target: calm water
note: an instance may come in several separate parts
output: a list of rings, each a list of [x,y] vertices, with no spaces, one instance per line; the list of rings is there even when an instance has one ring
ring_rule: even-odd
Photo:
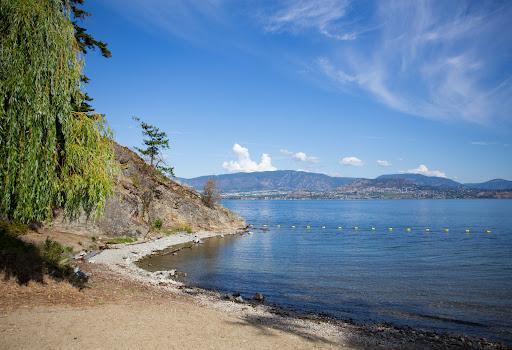
[[[215,238],[198,247],[181,251],[176,256],[168,255],[152,258],[152,270],[175,268],[188,273],[188,284],[226,292],[240,291],[247,298],[261,291],[269,302],[304,311],[324,312],[339,318],[361,321],[384,321],[396,324],[481,336],[512,343],[512,200],[420,200],[356,201],[263,201],[225,201],[224,205],[242,215],[253,227],[253,234],[228,238]],[[260,230],[264,225],[268,225],[268,231]]]

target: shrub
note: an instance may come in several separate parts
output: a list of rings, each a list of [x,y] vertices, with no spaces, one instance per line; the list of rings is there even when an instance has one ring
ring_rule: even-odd
[[[70,261],[71,255],[73,251],[71,247],[65,247],[59,243],[48,238],[47,238],[44,243],[40,249],[41,255],[45,261],[50,267],[57,268],[62,268],[68,265]]]
[[[28,231],[28,226],[24,224],[4,221],[0,221],[0,231],[7,233],[10,235],[15,237],[23,235]]]
[[[210,208],[213,208],[215,205],[220,199],[220,194],[215,181],[213,179],[209,179],[205,184],[204,187],[203,192],[201,196],[201,199],[204,204]]]
[[[163,223],[161,219],[159,218],[157,218],[153,223],[153,228],[158,229],[156,230],[160,230],[162,227]]]
[[[167,233],[165,234],[173,234],[181,232],[191,233],[193,232],[192,227],[188,224],[181,224],[174,226],[165,232]]]
[[[111,239],[106,242],[108,244],[124,244],[133,243],[137,241],[137,238],[133,237],[124,236],[122,237],[116,237]]]

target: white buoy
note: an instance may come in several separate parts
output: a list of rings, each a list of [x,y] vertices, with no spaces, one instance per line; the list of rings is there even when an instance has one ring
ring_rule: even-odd
[[[430,232],[430,228],[426,228],[425,230],[426,232]]]
[[[306,226],[307,229],[311,229],[311,226],[309,225]]]
[[[388,228],[389,231],[393,231],[393,228],[391,227]]]
[[[488,229],[484,231],[486,232],[484,233],[486,233],[490,234],[492,231]]]
[[[407,233],[408,232],[411,232],[411,228],[406,228]]]
[[[371,230],[374,231],[377,229],[375,227],[371,227]]]
[[[291,228],[295,228],[295,225],[292,225]]]
[[[322,229],[325,229],[326,227],[327,226],[322,226]]]
[[[468,229],[465,230],[466,233],[470,233],[470,230]]]
[[[338,226],[338,230],[342,230],[342,227],[340,226]]]
[[[354,226],[354,230],[359,230],[359,227],[358,226]]]
[[[449,228],[445,228],[444,231],[446,233],[450,232],[449,231]]]
[[[276,226],[279,228],[282,226],[279,224]]]

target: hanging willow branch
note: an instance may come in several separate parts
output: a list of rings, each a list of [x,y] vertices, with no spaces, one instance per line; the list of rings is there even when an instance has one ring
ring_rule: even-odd
[[[73,218],[83,209],[88,214],[100,212],[108,195],[112,192],[114,171],[111,134],[102,115],[91,118],[82,113],[75,113],[72,109],[72,101],[79,101],[81,97],[80,80],[83,64],[74,34],[73,26],[68,16],[67,2],[59,0],[0,0],[0,215],[6,218],[23,222],[51,220],[53,207],[63,207],[67,216]]]

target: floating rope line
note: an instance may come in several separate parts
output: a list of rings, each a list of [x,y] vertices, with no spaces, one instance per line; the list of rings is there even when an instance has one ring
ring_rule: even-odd
[[[261,226],[252,224],[248,224],[247,228],[258,228],[263,231],[269,231],[271,227],[275,227],[279,228],[286,227],[286,225],[280,224],[274,224],[262,224]],[[418,230],[423,230],[427,233],[435,232],[439,232],[450,233],[450,227],[444,227],[437,231],[428,226],[423,228],[417,227]],[[373,232],[378,231],[375,226],[370,226],[367,228],[361,228],[361,226],[352,226],[352,231]],[[312,230],[314,226],[310,224],[305,225],[302,224],[298,226],[294,225],[288,226],[292,229],[300,228],[308,230]],[[458,227],[455,231],[458,232],[462,232],[469,234],[473,231],[479,231],[480,229],[463,228],[459,231]],[[387,227],[387,231],[391,233],[402,229],[401,227]],[[402,228],[404,231],[409,233],[415,231],[414,227],[407,226]],[[342,226],[335,226],[331,229],[343,230],[345,228]],[[487,234],[491,234],[492,233],[491,229],[484,229],[483,232]],[[328,229],[327,225],[323,225],[318,227],[322,229]],[[253,234],[253,231],[246,231],[250,234]]]

